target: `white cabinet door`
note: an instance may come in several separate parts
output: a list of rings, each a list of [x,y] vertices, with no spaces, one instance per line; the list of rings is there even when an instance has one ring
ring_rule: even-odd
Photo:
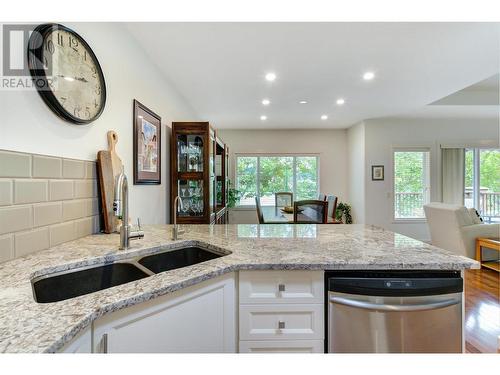
[[[324,344],[323,340],[305,340],[283,341],[278,341],[270,340],[268,341],[241,341],[239,345],[239,352],[242,353],[324,353]]]
[[[263,305],[240,305],[240,340],[322,340],[324,337],[324,314],[323,305],[318,304],[304,305],[294,305],[288,304],[276,305],[267,304]]]
[[[68,343],[65,344],[63,348],[58,352],[63,353],[92,353],[92,331],[90,326],[81,332],[74,338]]]
[[[241,271],[239,275],[239,298],[240,304],[287,303],[299,304],[312,303],[323,303],[324,297],[324,271],[318,271],[295,270],[287,271],[278,271],[270,270],[268,271]]]
[[[209,352],[236,352],[236,323],[235,282],[234,273],[189,287],[144,303],[127,308],[108,315],[95,322],[94,329],[94,343],[96,352],[120,353],[159,353],[188,352],[194,353]]]

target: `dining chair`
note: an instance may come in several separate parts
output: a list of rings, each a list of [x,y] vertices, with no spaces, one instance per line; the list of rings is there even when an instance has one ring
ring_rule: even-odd
[[[260,198],[256,196],[255,199],[257,215],[259,223],[259,224],[263,224],[265,223],[263,214],[260,202]]]
[[[320,200],[305,200],[294,202],[294,223],[311,223],[326,224],[328,220],[327,213],[328,215],[328,202]]]
[[[338,197],[334,195],[328,194],[327,194],[325,199],[328,204],[328,210],[327,217],[329,218],[333,218],[335,222],[336,220],[336,210],[338,201]]]
[[[326,197],[325,194],[321,193],[319,193],[318,196],[318,200],[323,201],[327,198]]]
[[[288,206],[289,207],[293,206],[293,193],[291,192],[279,192],[275,193],[275,206],[278,207],[284,207]]]

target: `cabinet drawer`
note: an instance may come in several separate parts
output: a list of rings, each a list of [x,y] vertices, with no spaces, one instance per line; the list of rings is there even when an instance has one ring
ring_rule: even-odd
[[[324,340],[296,340],[284,341],[270,340],[268,341],[240,341],[239,346],[239,352],[242,353],[324,353]]]
[[[240,304],[253,303],[261,304],[268,303],[301,303],[323,303],[324,273],[321,271],[302,271],[241,271],[239,277],[239,296]]]
[[[324,338],[323,309],[323,305],[318,304],[312,305],[297,305],[287,304],[275,305],[268,304],[264,305],[240,305],[240,323],[239,328],[240,336],[240,340],[293,340],[297,339],[312,340],[321,340]]]

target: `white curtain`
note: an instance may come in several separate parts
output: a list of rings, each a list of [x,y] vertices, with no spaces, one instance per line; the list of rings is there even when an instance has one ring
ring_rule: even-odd
[[[446,203],[464,205],[464,178],[465,156],[465,150],[462,148],[442,148],[442,201]]]

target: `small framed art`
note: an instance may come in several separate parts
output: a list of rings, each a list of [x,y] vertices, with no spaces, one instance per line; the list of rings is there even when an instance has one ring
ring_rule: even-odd
[[[383,181],[384,179],[384,166],[382,165],[372,165],[372,181]]]
[[[161,118],[156,114],[138,101],[134,99],[133,106],[133,156],[134,184],[161,184]]]

